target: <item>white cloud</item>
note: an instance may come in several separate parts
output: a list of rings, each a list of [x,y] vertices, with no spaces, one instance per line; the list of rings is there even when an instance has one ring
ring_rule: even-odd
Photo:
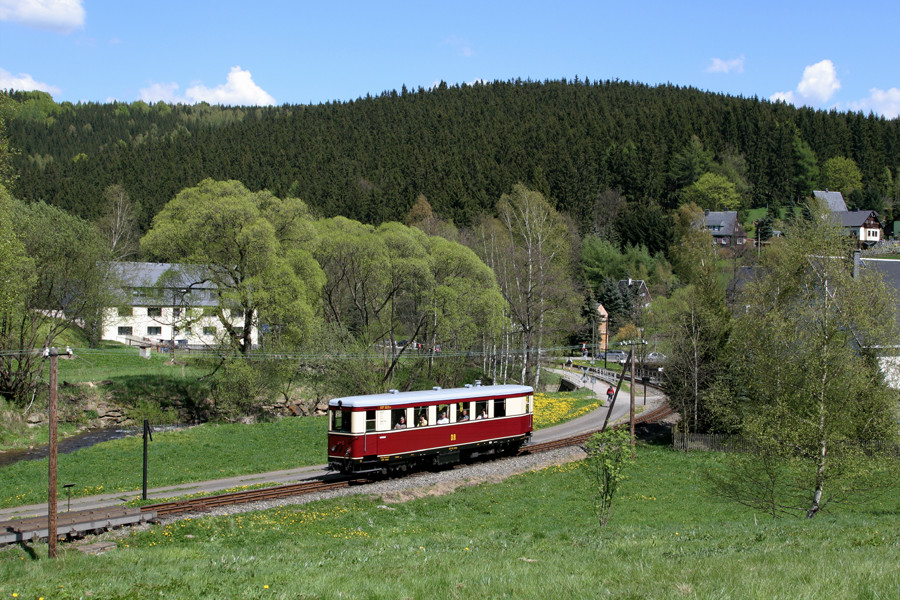
[[[41,29],[47,29],[66,33],[83,26],[85,19],[85,11],[82,5],[82,0],[0,0],[0,20],[15,22]]]
[[[801,105],[822,104],[828,101],[841,86],[840,82],[837,78],[835,66],[831,60],[825,59],[813,65],[809,65],[804,69],[803,76],[795,92],[777,92],[769,98],[774,101],[783,101]]]
[[[61,90],[54,86],[41,82],[35,80],[31,75],[22,73],[15,76],[0,67],[0,89],[10,89],[22,91],[28,91],[37,90],[47,92],[51,94],[59,94]]]
[[[153,84],[146,88],[140,89],[140,99],[146,102],[155,102],[159,101],[167,103],[176,104],[180,103],[185,104],[189,103],[185,98],[178,95],[177,91],[179,87],[177,83],[170,83],[166,84]]]
[[[718,58],[713,58],[710,66],[705,70],[708,72],[718,72],[727,74],[733,71],[741,74],[744,70],[745,57],[743,54],[738,57],[733,59],[725,60]]]
[[[230,71],[224,84],[211,88],[198,84],[188,87],[183,96],[178,95],[179,85],[175,83],[154,84],[140,90],[140,99],[149,102],[163,101],[169,103],[195,104],[201,102],[223,105],[276,105],[275,99],[254,82],[250,72],[235,65]]]
[[[794,104],[794,94],[791,90],[787,92],[778,92],[772,95],[770,98],[773,102],[781,101],[790,104]]]
[[[869,97],[859,101],[850,103],[851,110],[865,112],[863,113],[873,112],[890,119],[897,118],[900,114],[900,89],[894,88],[885,91],[878,88],[871,88]]]
[[[831,60],[827,59],[813,65],[807,66],[804,70],[803,77],[797,88],[798,93],[804,97],[818,100],[823,103],[829,100],[838,89],[840,89],[841,85],[837,78],[835,67]]]

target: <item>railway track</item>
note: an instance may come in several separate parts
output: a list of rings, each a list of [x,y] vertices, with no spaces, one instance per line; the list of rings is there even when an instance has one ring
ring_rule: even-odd
[[[139,512],[144,515],[143,521],[190,513],[205,512],[219,507],[277,499],[338,489],[369,483],[372,479],[330,475],[322,478],[298,483],[154,504],[140,507]],[[4,531],[17,541],[46,538],[46,519],[36,519],[0,522],[0,537]],[[534,454],[568,446],[580,445],[599,430],[589,432],[554,441],[530,445],[520,449],[519,454]],[[98,510],[84,511],[84,526],[73,529],[80,532],[98,531],[115,525],[112,519],[98,519]],[[635,417],[635,424],[654,422],[675,412],[667,405]],[[69,513],[69,520],[77,524],[80,513]],[[86,525],[91,523],[109,524],[92,529]],[[107,509],[110,513],[121,511],[121,506]],[[135,519],[125,525],[136,523],[139,519]]]

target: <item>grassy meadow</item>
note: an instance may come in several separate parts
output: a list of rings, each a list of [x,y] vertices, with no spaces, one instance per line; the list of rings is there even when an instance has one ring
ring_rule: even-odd
[[[678,454],[662,447],[642,446],[618,493],[610,525],[601,529],[593,512],[584,468],[576,462],[435,496],[424,494],[402,503],[389,496],[360,495],[227,517],[189,519],[119,534],[117,548],[99,556],[84,555],[71,544],[61,544],[59,560],[48,560],[44,543],[0,550],[0,598],[422,598],[661,598],[766,598],[896,598],[900,592],[899,485],[858,505],[835,508],[812,520],[783,518],[776,521],[710,495],[706,472],[721,468],[722,456],[715,453]]]
[[[155,487],[326,463],[326,418],[322,417],[287,418],[274,422],[249,425],[231,424],[207,424],[178,431],[156,432],[148,446],[149,486]],[[70,454],[61,454],[58,458],[58,480],[61,485],[73,482],[72,497],[139,490],[142,482],[143,441],[140,435],[102,443]],[[46,502],[47,459],[19,462],[0,469],[0,507]]]

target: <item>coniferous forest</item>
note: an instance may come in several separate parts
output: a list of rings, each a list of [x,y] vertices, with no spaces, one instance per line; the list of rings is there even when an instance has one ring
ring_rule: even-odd
[[[465,227],[483,212],[493,212],[497,199],[519,182],[542,193],[585,233],[603,227],[602,202],[611,195],[627,201],[637,219],[646,223],[648,206],[664,211],[678,207],[684,188],[712,169],[732,183],[740,198],[740,208],[784,207],[825,186],[823,166],[831,159],[851,159],[859,169],[861,182],[844,191],[851,207],[877,209],[886,222],[892,221],[900,174],[900,120],[860,114],[815,110],[750,98],[739,98],[670,85],[654,86],[615,81],[512,81],[394,91],[346,102],[257,108],[134,103],[57,103],[43,92],[0,92],[0,116],[4,121],[17,177],[10,190],[23,201],[43,200],[92,221],[98,217],[105,188],[119,184],[140,207],[139,227],[146,231],[154,215],[180,191],[206,178],[239,180],[252,190],[267,189],[279,197],[300,197],[321,217],[340,215],[371,224],[403,219],[420,195],[426,198],[436,214]]]

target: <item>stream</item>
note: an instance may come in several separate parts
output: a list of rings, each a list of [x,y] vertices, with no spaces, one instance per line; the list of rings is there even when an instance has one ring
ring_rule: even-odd
[[[139,435],[143,432],[141,427],[113,427],[88,431],[64,438],[58,441],[58,454],[64,454],[71,453],[81,449],[90,447],[96,444],[133,435]],[[11,465],[24,460],[37,460],[49,456],[49,444],[35,448],[11,450],[0,453],[0,468]]]

